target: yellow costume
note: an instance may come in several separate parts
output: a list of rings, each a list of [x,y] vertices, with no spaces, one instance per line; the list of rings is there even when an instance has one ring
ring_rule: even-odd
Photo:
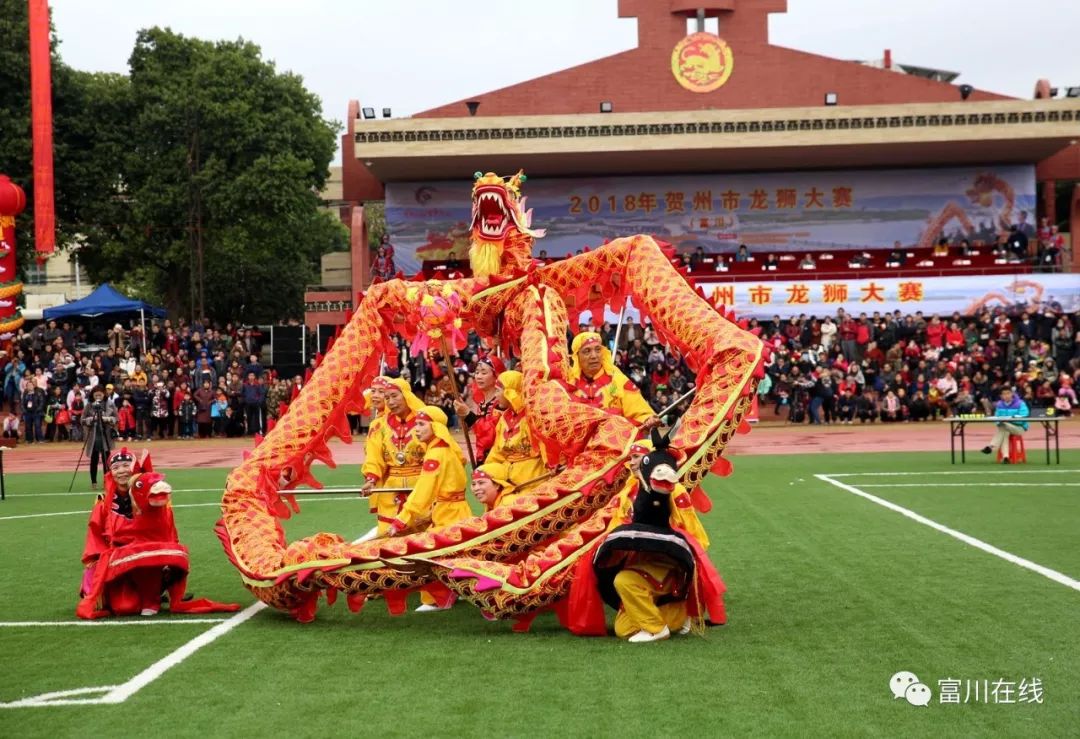
[[[493,482],[499,490],[498,494],[494,502],[486,505],[486,510],[491,510],[501,506],[510,505],[516,501],[520,494],[516,492],[514,485],[509,481],[510,466],[504,463],[487,462],[477,467],[473,472],[473,479],[487,479]]]
[[[407,382],[399,378],[388,378],[380,377],[374,382],[386,389],[400,390],[403,395],[410,412],[404,421],[388,412],[372,419],[365,445],[365,460],[361,469],[363,476],[378,487],[413,488],[420,474],[426,449],[424,444],[415,439],[413,431],[417,411],[423,407],[423,402],[413,394]],[[379,535],[385,534],[409,493],[374,493],[370,498],[370,510],[378,516],[377,526]]]
[[[418,524],[430,516],[430,526],[439,527],[446,526],[471,517],[472,512],[465,495],[466,477],[463,452],[446,427],[447,417],[441,409],[433,406],[424,406],[416,414],[417,420],[425,420],[430,423],[435,436],[430,442],[424,455],[421,472],[400,510],[391,524],[397,529],[405,529]],[[436,598],[424,590],[420,595],[423,607],[435,606]]]
[[[533,442],[527,421],[524,405],[524,399],[521,393],[523,378],[522,372],[508,371],[499,374],[499,382],[503,389],[503,395],[510,407],[501,414],[495,428],[495,441],[486,458],[486,462],[506,464],[509,469],[507,480],[515,487],[545,474],[546,467],[539,448]]]
[[[398,528],[404,529],[430,516],[432,526],[438,527],[452,524],[473,516],[465,496],[466,478],[464,463],[465,459],[460,447],[450,434],[446,426],[447,418],[442,410],[433,406],[425,406],[416,413],[417,419],[424,419],[431,424],[435,437],[429,444],[423,459],[422,470],[413,488],[393,523]]]
[[[666,627],[672,631],[678,631],[686,625],[688,613],[685,599],[659,604],[658,600],[672,592],[679,580],[679,569],[671,559],[661,554],[640,552],[629,556],[623,569],[615,575],[614,586],[622,602],[614,623],[615,633],[620,638],[628,638],[643,630],[656,635]],[[709,540],[691,502],[691,497],[680,483],[676,483],[672,492],[667,498],[669,507],[669,525],[696,539],[703,549],[708,549]],[[611,529],[631,522],[634,499],[640,485],[640,478],[634,473],[619,493],[619,509],[611,524]],[[631,447],[631,454],[647,454],[653,449],[649,440],[640,440]]]
[[[574,363],[569,372],[568,382],[574,389],[573,397],[581,402],[600,408],[614,410],[623,416],[640,424],[652,417],[656,414],[642,396],[640,390],[614,364],[610,351],[602,345],[600,335],[594,332],[582,332],[575,337],[572,344]],[[580,353],[583,347],[601,343],[602,369],[596,377],[588,378],[582,375]]]

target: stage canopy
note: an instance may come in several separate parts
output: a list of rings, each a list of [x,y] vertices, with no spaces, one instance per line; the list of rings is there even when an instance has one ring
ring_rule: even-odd
[[[129,298],[119,293],[107,283],[100,286],[87,297],[59,306],[48,308],[43,311],[43,318],[48,320],[73,317],[94,318],[110,314],[143,312],[152,316],[164,318],[166,314],[165,309],[152,306],[142,301]]]

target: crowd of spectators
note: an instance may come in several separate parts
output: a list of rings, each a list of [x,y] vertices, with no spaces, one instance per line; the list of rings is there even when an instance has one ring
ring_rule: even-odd
[[[958,415],[990,412],[1003,387],[1013,387],[1030,408],[1067,415],[1077,407],[1076,386],[1080,379],[1080,314],[1060,314],[1048,308],[1033,312],[995,308],[973,316],[882,313],[791,318],[749,322],[773,350],[758,392],[762,408],[796,424],[923,421]],[[4,407],[3,436],[21,436],[27,443],[81,439],[84,431],[81,420],[97,387],[116,410],[116,435],[122,440],[229,437],[264,433],[304,385],[305,375],[283,378],[260,362],[260,337],[248,327],[167,321],[151,323],[145,345],[138,326],[127,329],[118,324],[108,331],[105,345],[87,347],[81,328],[49,321],[18,334],[0,357]],[[673,424],[690,405],[695,376],[679,353],[662,343],[652,325],[627,318],[621,328],[605,322],[599,330],[616,362],[666,424]],[[407,342],[398,336],[399,369],[387,371],[405,377],[426,403],[442,407],[455,427],[454,385],[468,393],[470,376],[484,348],[475,333],[469,334],[467,347],[452,358],[453,382],[440,355],[410,356]],[[354,430],[362,429],[363,418],[353,417]]]
[[[82,422],[96,388],[104,389],[104,401],[116,409],[115,432],[120,440],[183,439],[252,434],[266,431],[267,412],[278,408],[272,402],[281,395],[287,400],[293,392],[260,363],[260,337],[251,329],[232,324],[214,325],[207,321],[151,322],[145,340],[138,324],[126,329],[117,323],[104,336],[104,345],[87,344],[85,327],[45,320],[28,331],[21,330],[0,354],[5,436],[20,436],[27,443],[82,440],[84,430]]]
[[[766,378],[757,389],[763,405],[770,406],[780,417],[796,423],[829,423],[926,421],[958,415],[989,414],[1002,389],[1011,386],[1032,410],[1069,415],[1077,405],[1076,383],[1080,380],[1080,314],[1067,315],[1046,309],[1036,311],[995,309],[966,317],[956,313],[949,317],[879,313],[854,315],[841,311],[834,317],[803,317],[754,323],[773,350]]]

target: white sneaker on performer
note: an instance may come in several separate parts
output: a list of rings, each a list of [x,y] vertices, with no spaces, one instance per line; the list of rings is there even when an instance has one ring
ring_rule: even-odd
[[[670,638],[670,629],[665,625],[662,630],[655,634],[642,630],[627,639],[631,643],[644,643],[664,640]]]
[[[681,628],[679,629],[678,634],[682,635],[686,635],[691,632],[692,624],[692,620],[688,617],[685,621]]]
[[[145,608],[141,610],[140,615],[145,617],[150,616],[154,616],[158,614],[158,609]]]
[[[452,606],[441,607],[435,604],[422,604],[416,608],[415,612],[419,613],[434,612],[438,611],[449,610]]]

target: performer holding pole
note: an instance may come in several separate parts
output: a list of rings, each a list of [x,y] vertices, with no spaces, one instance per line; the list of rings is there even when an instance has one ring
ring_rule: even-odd
[[[545,463],[539,447],[532,438],[524,405],[525,401],[522,391],[524,377],[520,371],[507,371],[499,374],[499,384],[502,390],[499,400],[500,415],[495,430],[495,442],[486,458],[486,463],[505,463],[508,468],[508,481],[516,486],[540,476],[545,470]]]
[[[500,373],[505,372],[505,365],[499,357],[488,354],[480,357],[477,361],[472,377],[474,409],[462,398],[455,399],[455,412],[462,418],[467,437],[470,429],[476,436],[476,456],[478,462],[484,462],[495,440],[495,428],[500,414],[497,404],[501,394],[497,379]]]
[[[447,338],[443,335],[442,340],[442,350],[444,361],[454,396],[455,406],[463,401],[461,395],[457,382],[452,361],[450,346]],[[473,448],[468,424],[463,421],[462,425],[467,449],[470,466],[474,468],[477,466],[477,460]]]
[[[371,493],[376,488],[399,488],[411,490],[420,474],[426,447],[413,433],[416,421],[416,412],[423,407],[423,402],[413,394],[408,383],[400,378],[388,378],[380,376],[373,381],[372,389],[381,391],[387,410],[386,414],[372,419],[365,447],[365,460],[361,470],[366,480],[360,494],[370,496],[371,510],[378,518],[377,530],[379,535],[387,533],[391,521],[398,513],[408,493]]]

